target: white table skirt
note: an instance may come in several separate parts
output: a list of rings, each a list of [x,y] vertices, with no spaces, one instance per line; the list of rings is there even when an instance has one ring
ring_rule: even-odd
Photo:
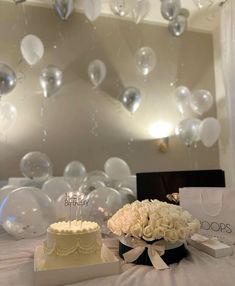
[[[139,266],[132,264],[121,263],[121,274],[77,283],[69,285],[86,286],[149,286],[153,285],[166,286],[235,286],[235,255],[216,259],[189,246],[190,256],[182,260],[180,263],[171,265],[169,269],[162,271],[157,271],[149,266]],[[34,250],[37,245],[41,244],[44,238],[21,240],[16,240],[4,232],[0,232],[0,286],[33,286],[33,258]],[[107,238],[104,243],[117,254],[118,245],[116,241]]]

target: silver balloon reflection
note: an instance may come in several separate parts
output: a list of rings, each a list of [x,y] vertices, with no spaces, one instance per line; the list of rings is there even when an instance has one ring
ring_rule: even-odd
[[[44,96],[48,98],[48,97],[52,96],[55,92],[59,90],[62,85],[63,79],[63,74],[61,70],[57,67],[53,65],[49,65],[41,71],[41,73],[39,79],[41,87],[42,87]]]
[[[183,120],[179,123],[179,124],[177,132],[180,138],[184,144],[188,147],[189,147],[194,143],[198,141],[199,141],[199,130],[201,122],[202,121],[196,118],[188,118]]]
[[[142,47],[136,52],[135,56],[135,60],[136,66],[138,70],[142,75],[146,76],[155,68],[156,62],[156,58],[155,53],[153,49],[149,47]]]
[[[180,0],[161,0],[161,14],[163,18],[169,21],[172,21],[178,14],[181,7],[181,5]]]
[[[129,14],[135,6],[136,0],[110,0],[109,2],[110,8],[113,13],[118,16],[125,16]]]
[[[3,132],[7,130],[16,122],[17,116],[17,110],[15,106],[8,102],[2,101],[0,101],[0,132]]]
[[[20,166],[21,173],[26,177],[30,179],[40,180],[44,181],[50,177],[52,176],[52,164],[50,160],[46,154],[39,152],[31,152],[29,153],[28,153],[21,159]]]
[[[88,69],[88,74],[90,79],[92,83],[95,87],[99,86],[103,81],[105,79],[107,71],[106,72],[106,67],[104,63],[101,60],[97,59],[96,59],[89,64]]]
[[[133,10],[132,11],[132,16],[136,24],[140,23],[145,17],[149,12],[150,10],[150,4],[149,0],[137,0]]]
[[[30,238],[40,236],[46,232],[48,226],[55,221],[55,214],[52,202],[50,198],[39,189],[32,187],[23,187],[12,191],[4,200],[1,206],[0,213],[0,219],[2,223],[3,228],[10,234],[19,239],[26,238]]]
[[[122,104],[129,112],[134,113],[136,112],[140,105],[141,101],[141,95],[140,90],[134,87],[129,87],[125,89],[121,95],[120,100]]]
[[[198,114],[201,115],[209,111],[213,104],[213,97],[211,93],[207,90],[198,90],[191,94],[190,101],[190,105],[193,111]]]
[[[16,84],[17,81],[15,72],[12,69],[12,68],[5,64],[0,63],[0,96],[5,94],[9,93],[15,88]]]
[[[73,11],[74,9],[74,0],[54,0],[54,8],[62,20],[67,20]]]

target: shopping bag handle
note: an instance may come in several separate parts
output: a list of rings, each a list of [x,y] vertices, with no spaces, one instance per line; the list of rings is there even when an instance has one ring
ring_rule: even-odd
[[[221,195],[219,202],[220,200],[220,205],[218,209],[215,213],[211,214],[213,213],[208,212],[208,210],[206,210],[203,204],[203,195],[201,191],[200,194],[200,201],[202,210],[208,215],[214,217],[218,216],[222,210],[223,204],[223,199],[224,197],[222,192],[220,192],[220,196]]]

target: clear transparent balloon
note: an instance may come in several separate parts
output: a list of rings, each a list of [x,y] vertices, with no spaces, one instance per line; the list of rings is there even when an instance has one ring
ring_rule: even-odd
[[[28,153],[21,159],[20,166],[21,173],[26,177],[30,179],[37,180],[41,180],[43,181],[48,179],[48,178],[52,176],[52,164],[50,160],[46,154],[39,152],[31,152],[29,153]]]
[[[11,235],[18,239],[25,238],[30,238],[39,236],[43,235],[46,231],[48,226],[55,221],[55,213],[51,199],[40,190],[32,187],[23,187],[13,191],[5,198],[3,203],[1,207],[0,216],[2,223],[3,228]]]
[[[198,114],[201,115],[202,115],[210,110],[213,104],[214,100],[212,94],[207,90],[197,90],[191,94],[190,101],[190,105],[193,111]]]
[[[106,67],[104,63],[100,60],[99,61],[98,59],[91,62],[88,67],[88,74],[90,79],[92,83],[95,87],[99,86],[103,81],[105,79],[107,71],[106,72]]]
[[[123,206],[123,204],[121,196],[118,191],[114,189],[106,187],[102,187],[93,191],[87,196],[88,202],[87,206],[83,206],[82,209],[82,218],[88,220],[94,221],[98,223],[101,227],[101,229],[102,233],[106,234],[110,232],[107,227],[107,222],[110,217],[119,209]]]
[[[83,1],[83,6],[84,12],[86,16],[89,20],[93,22],[94,21],[100,16],[101,12],[102,5],[102,1],[100,0],[94,0],[96,1],[91,0],[85,1],[87,0]]]
[[[122,201],[122,203],[123,205],[131,203],[135,201],[136,199],[136,198],[132,190],[126,187],[120,187],[122,188],[118,188],[117,190],[119,193],[121,197]]]
[[[132,16],[136,24],[140,23],[145,17],[148,14],[150,10],[150,4],[149,0],[137,0],[132,11]]]
[[[84,165],[81,162],[77,161],[72,161],[65,167],[64,172],[64,178],[69,184],[74,191],[78,191],[86,174],[86,169]]]
[[[17,111],[16,107],[12,104],[8,102],[2,101],[0,101],[0,132],[3,132],[7,130],[13,126],[17,119]]]
[[[190,147],[193,143],[198,141],[199,139],[199,130],[201,122],[201,120],[196,118],[188,118],[183,120],[179,123],[178,129],[179,135],[179,136],[183,143],[188,147]]]
[[[175,92],[176,98],[176,105],[178,110],[181,114],[185,114],[189,110],[190,104],[189,106],[191,92],[190,91],[186,86],[181,86],[177,87]]]
[[[105,162],[104,169],[109,178],[113,180],[121,180],[131,175],[131,171],[129,166],[128,165],[123,159],[116,157],[111,157]]]
[[[135,6],[136,0],[109,0],[109,2],[110,8],[113,13],[118,16],[125,16],[129,14],[134,8]]]
[[[148,47],[142,47],[136,52],[135,57],[135,61],[137,69],[142,75],[146,76],[155,68],[156,62],[156,58],[155,53],[152,48]]]
[[[58,198],[58,197],[67,192],[72,192],[72,189],[68,182],[67,182],[62,178],[58,178],[54,177],[56,178],[51,178],[46,181],[43,185],[42,188],[42,192],[43,192],[49,196],[52,200],[52,201],[56,201]]]
[[[40,75],[39,80],[41,86],[45,97],[49,97],[51,96],[61,88],[63,81],[63,72],[57,67],[53,65],[49,65],[41,71]]]
[[[140,106],[141,102],[141,95],[140,90],[134,87],[129,87],[125,89],[121,95],[120,100],[123,106],[131,113],[135,113]]]
[[[13,69],[12,68],[5,64],[0,63],[0,96],[3,95],[10,93],[15,87],[17,82],[16,75]]]
[[[113,182],[113,186],[115,189],[126,188],[132,191],[132,192],[136,199],[137,197],[137,186],[136,175],[133,175],[126,177],[121,180],[117,180]]]
[[[84,177],[81,186],[79,190],[83,193],[87,195],[94,190],[100,187],[104,187],[108,184],[109,180],[108,176],[105,172],[97,170],[90,172]]]
[[[7,196],[9,194],[14,190],[18,188],[17,187],[12,185],[7,185],[5,186],[0,189],[0,210],[1,208],[1,204],[2,204],[4,200]],[[0,223],[1,225],[1,220]]]

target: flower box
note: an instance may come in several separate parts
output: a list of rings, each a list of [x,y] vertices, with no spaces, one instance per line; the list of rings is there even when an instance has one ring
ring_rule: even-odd
[[[170,204],[156,200],[144,200],[143,202],[136,201],[131,204],[127,204],[110,218],[108,222],[108,226],[111,231],[118,236],[120,241],[119,254],[126,262],[133,262],[137,264],[153,265],[156,269],[160,270],[168,268],[168,265],[174,263],[178,262],[183,258],[189,254],[184,244],[188,238],[198,230],[200,225],[198,220],[193,218],[190,213],[184,210],[179,206]]]
[[[175,263],[177,263],[184,258],[188,256],[188,251],[185,246],[185,244],[181,244],[180,246],[171,249],[165,250],[165,252],[161,257],[166,264],[169,265]],[[132,262],[138,265],[147,265],[152,266],[152,263],[149,257],[147,249],[147,247],[142,254],[134,261]],[[123,254],[124,254],[132,249],[132,248],[125,245],[119,241],[119,256],[124,259]]]

